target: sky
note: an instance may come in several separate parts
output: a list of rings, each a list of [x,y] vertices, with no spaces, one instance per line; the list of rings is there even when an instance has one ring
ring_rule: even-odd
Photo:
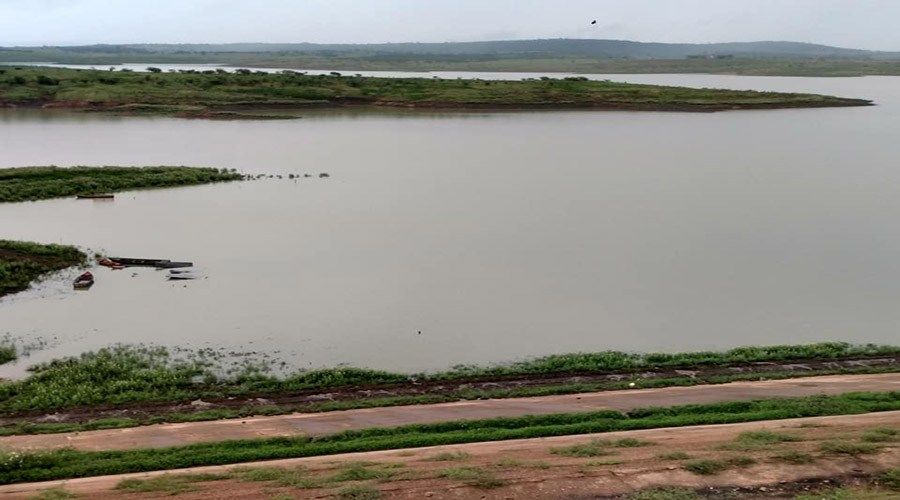
[[[900,0],[150,0],[0,0],[0,46],[31,45],[74,45],[100,43],[165,43],[296,42],[338,43],[428,42],[542,38],[595,38],[663,42],[705,42],[787,40],[875,50],[900,50]]]

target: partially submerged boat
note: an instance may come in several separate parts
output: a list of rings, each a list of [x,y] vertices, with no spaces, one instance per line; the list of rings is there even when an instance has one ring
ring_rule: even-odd
[[[167,276],[169,280],[191,280],[198,279],[202,276],[194,269],[170,269]]]
[[[99,194],[82,194],[76,195],[76,199],[114,199],[114,194],[106,193],[101,193]]]
[[[124,265],[111,259],[107,258],[102,258],[98,260],[98,264],[115,270],[120,270],[125,268]]]
[[[94,279],[93,274],[89,271],[87,271],[77,277],[74,282],[73,285],[75,289],[86,289],[91,287],[94,283]]]
[[[166,259],[129,258],[121,257],[109,257],[107,260],[116,264],[127,266],[133,266],[154,267],[158,269],[169,269],[191,267],[193,266],[193,262],[173,261]]]
[[[155,265],[156,269],[171,269],[192,267],[194,263],[190,262],[181,262],[165,261],[167,262],[162,262]]]
[[[129,266],[138,266],[155,267],[162,263],[171,262],[169,259],[156,259],[136,258],[114,257],[109,257],[108,259],[122,265]]]

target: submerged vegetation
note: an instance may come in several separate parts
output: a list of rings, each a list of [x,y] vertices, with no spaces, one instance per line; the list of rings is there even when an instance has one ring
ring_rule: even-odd
[[[900,353],[900,347],[838,343],[823,343],[798,346],[779,346],[739,348],[723,352],[637,354],[617,352],[557,355],[501,366],[478,368],[470,366],[437,373],[413,375],[346,367],[341,368],[301,371],[284,377],[264,373],[263,368],[250,364],[234,375],[223,375],[214,355],[206,350],[181,359],[160,347],[115,346],[30,367],[31,374],[25,379],[0,383],[0,411],[10,413],[39,410],[43,411],[90,405],[119,405],[141,402],[172,402],[253,394],[273,394],[377,385],[382,386],[429,382],[499,379],[503,377],[646,371],[654,369],[733,365],[740,363],[811,359],[836,359],[852,357],[890,356]],[[210,415],[205,419],[225,417]],[[382,401],[381,406],[392,404]]]
[[[734,109],[851,106],[869,105],[871,101],[809,94],[706,89],[633,84],[608,81],[591,81],[584,77],[551,78],[511,81],[344,76],[336,72],[329,75],[309,75],[289,70],[275,74],[240,69],[233,72],[218,70],[174,72],[121,72],[33,67],[7,67],[0,76],[0,105],[92,109],[132,113],[174,114],[183,116],[214,117],[221,112],[232,118],[235,109],[285,108],[324,105],[368,105],[436,108],[586,108],[703,111]]]
[[[204,349],[184,357],[177,357],[164,348],[154,347],[116,346],[32,366],[30,375],[24,379],[0,383],[0,411],[7,413],[56,410],[88,405],[122,405],[145,402],[183,402],[199,398],[212,399],[244,395],[261,395],[372,386],[387,387],[406,384],[439,383],[448,381],[495,380],[517,376],[636,372],[660,369],[727,366],[742,363],[794,360],[831,359],[898,355],[900,347],[838,343],[822,343],[798,346],[779,346],[739,348],[723,352],[637,354],[617,352],[557,355],[500,366],[478,368],[470,366],[443,372],[414,375],[346,367],[342,368],[301,371],[282,377],[264,373],[265,368],[250,363],[235,374],[225,375],[214,354]],[[348,407],[382,406],[446,401],[439,394],[389,399],[352,404]],[[579,385],[569,388],[524,388],[518,392],[492,392],[491,397],[507,397],[586,390],[591,387]],[[239,410],[213,409],[186,419],[201,420],[241,416]],[[110,427],[136,425],[132,419],[119,419],[106,424]],[[341,401],[333,401],[319,410],[344,409]],[[691,384],[690,380],[681,383],[662,379],[658,386]],[[449,399],[463,398],[466,394],[454,394]],[[257,408],[254,413],[264,412],[265,408]]]
[[[127,190],[194,185],[226,181],[240,180],[244,177],[237,172],[207,168],[176,166],[130,167],[109,166],[103,167],[89,167],[83,166],[67,168],[48,167],[27,167],[0,169],[0,202],[11,202],[30,201],[50,198],[109,193]]]
[[[75,247],[51,244],[42,244],[27,242],[0,240],[0,297],[27,289],[31,282],[49,273],[55,272],[73,266],[80,265],[86,262],[87,256]],[[0,349],[0,364],[15,358],[15,349],[7,345],[2,345]],[[0,193],[4,192],[3,187],[2,173],[0,173]]]
[[[16,359],[17,357],[17,351],[14,345],[8,344],[0,344],[0,365],[7,363]]]
[[[197,466],[238,463],[262,460],[465,443],[694,425],[743,422],[802,417],[900,410],[900,392],[885,393],[853,393],[834,396],[821,396],[683,406],[668,408],[650,408],[623,413],[608,411],[424,424],[390,428],[374,428],[317,437],[288,437],[195,444],[180,447],[93,452],[65,449],[35,453],[4,453],[0,458],[0,484],[181,468]],[[746,466],[750,462],[737,458],[725,466]],[[716,467],[685,465],[698,471]]]

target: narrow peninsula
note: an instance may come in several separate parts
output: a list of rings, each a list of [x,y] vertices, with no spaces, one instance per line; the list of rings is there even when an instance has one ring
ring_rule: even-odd
[[[151,67],[147,72],[90,70],[8,66],[0,69],[0,107],[64,108],[133,114],[157,114],[207,118],[284,117],[272,114],[244,114],[252,110],[295,109],[329,106],[374,106],[404,108],[451,109],[580,109],[658,111],[716,111],[738,109],[762,109],[864,106],[873,104],[869,100],[810,94],[687,88],[589,80],[584,77],[548,78],[508,81],[472,79],[406,78],[365,77],[334,72],[328,75],[310,75],[290,70],[274,73],[241,69],[233,71],[217,70],[165,72]]]

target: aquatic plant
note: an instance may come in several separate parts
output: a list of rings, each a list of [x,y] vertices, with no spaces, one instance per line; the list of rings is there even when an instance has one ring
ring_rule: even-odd
[[[31,282],[47,274],[86,262],[87,256],[75,247],[51,244],[41,244],[30,242],[0,240],[0,296],[21,291],[27,289]],[[2,353],[0,359],[3,359]]]
[[[110,193],[127,190],[195,185],[244,179],[242,174],[222,169],[178,166],[131,167],[116,166],[92,167],[81,166],[66,168],[47,166],[45,167],[25,167],[0,169],[0,202],[19,202],[87,194]]]

